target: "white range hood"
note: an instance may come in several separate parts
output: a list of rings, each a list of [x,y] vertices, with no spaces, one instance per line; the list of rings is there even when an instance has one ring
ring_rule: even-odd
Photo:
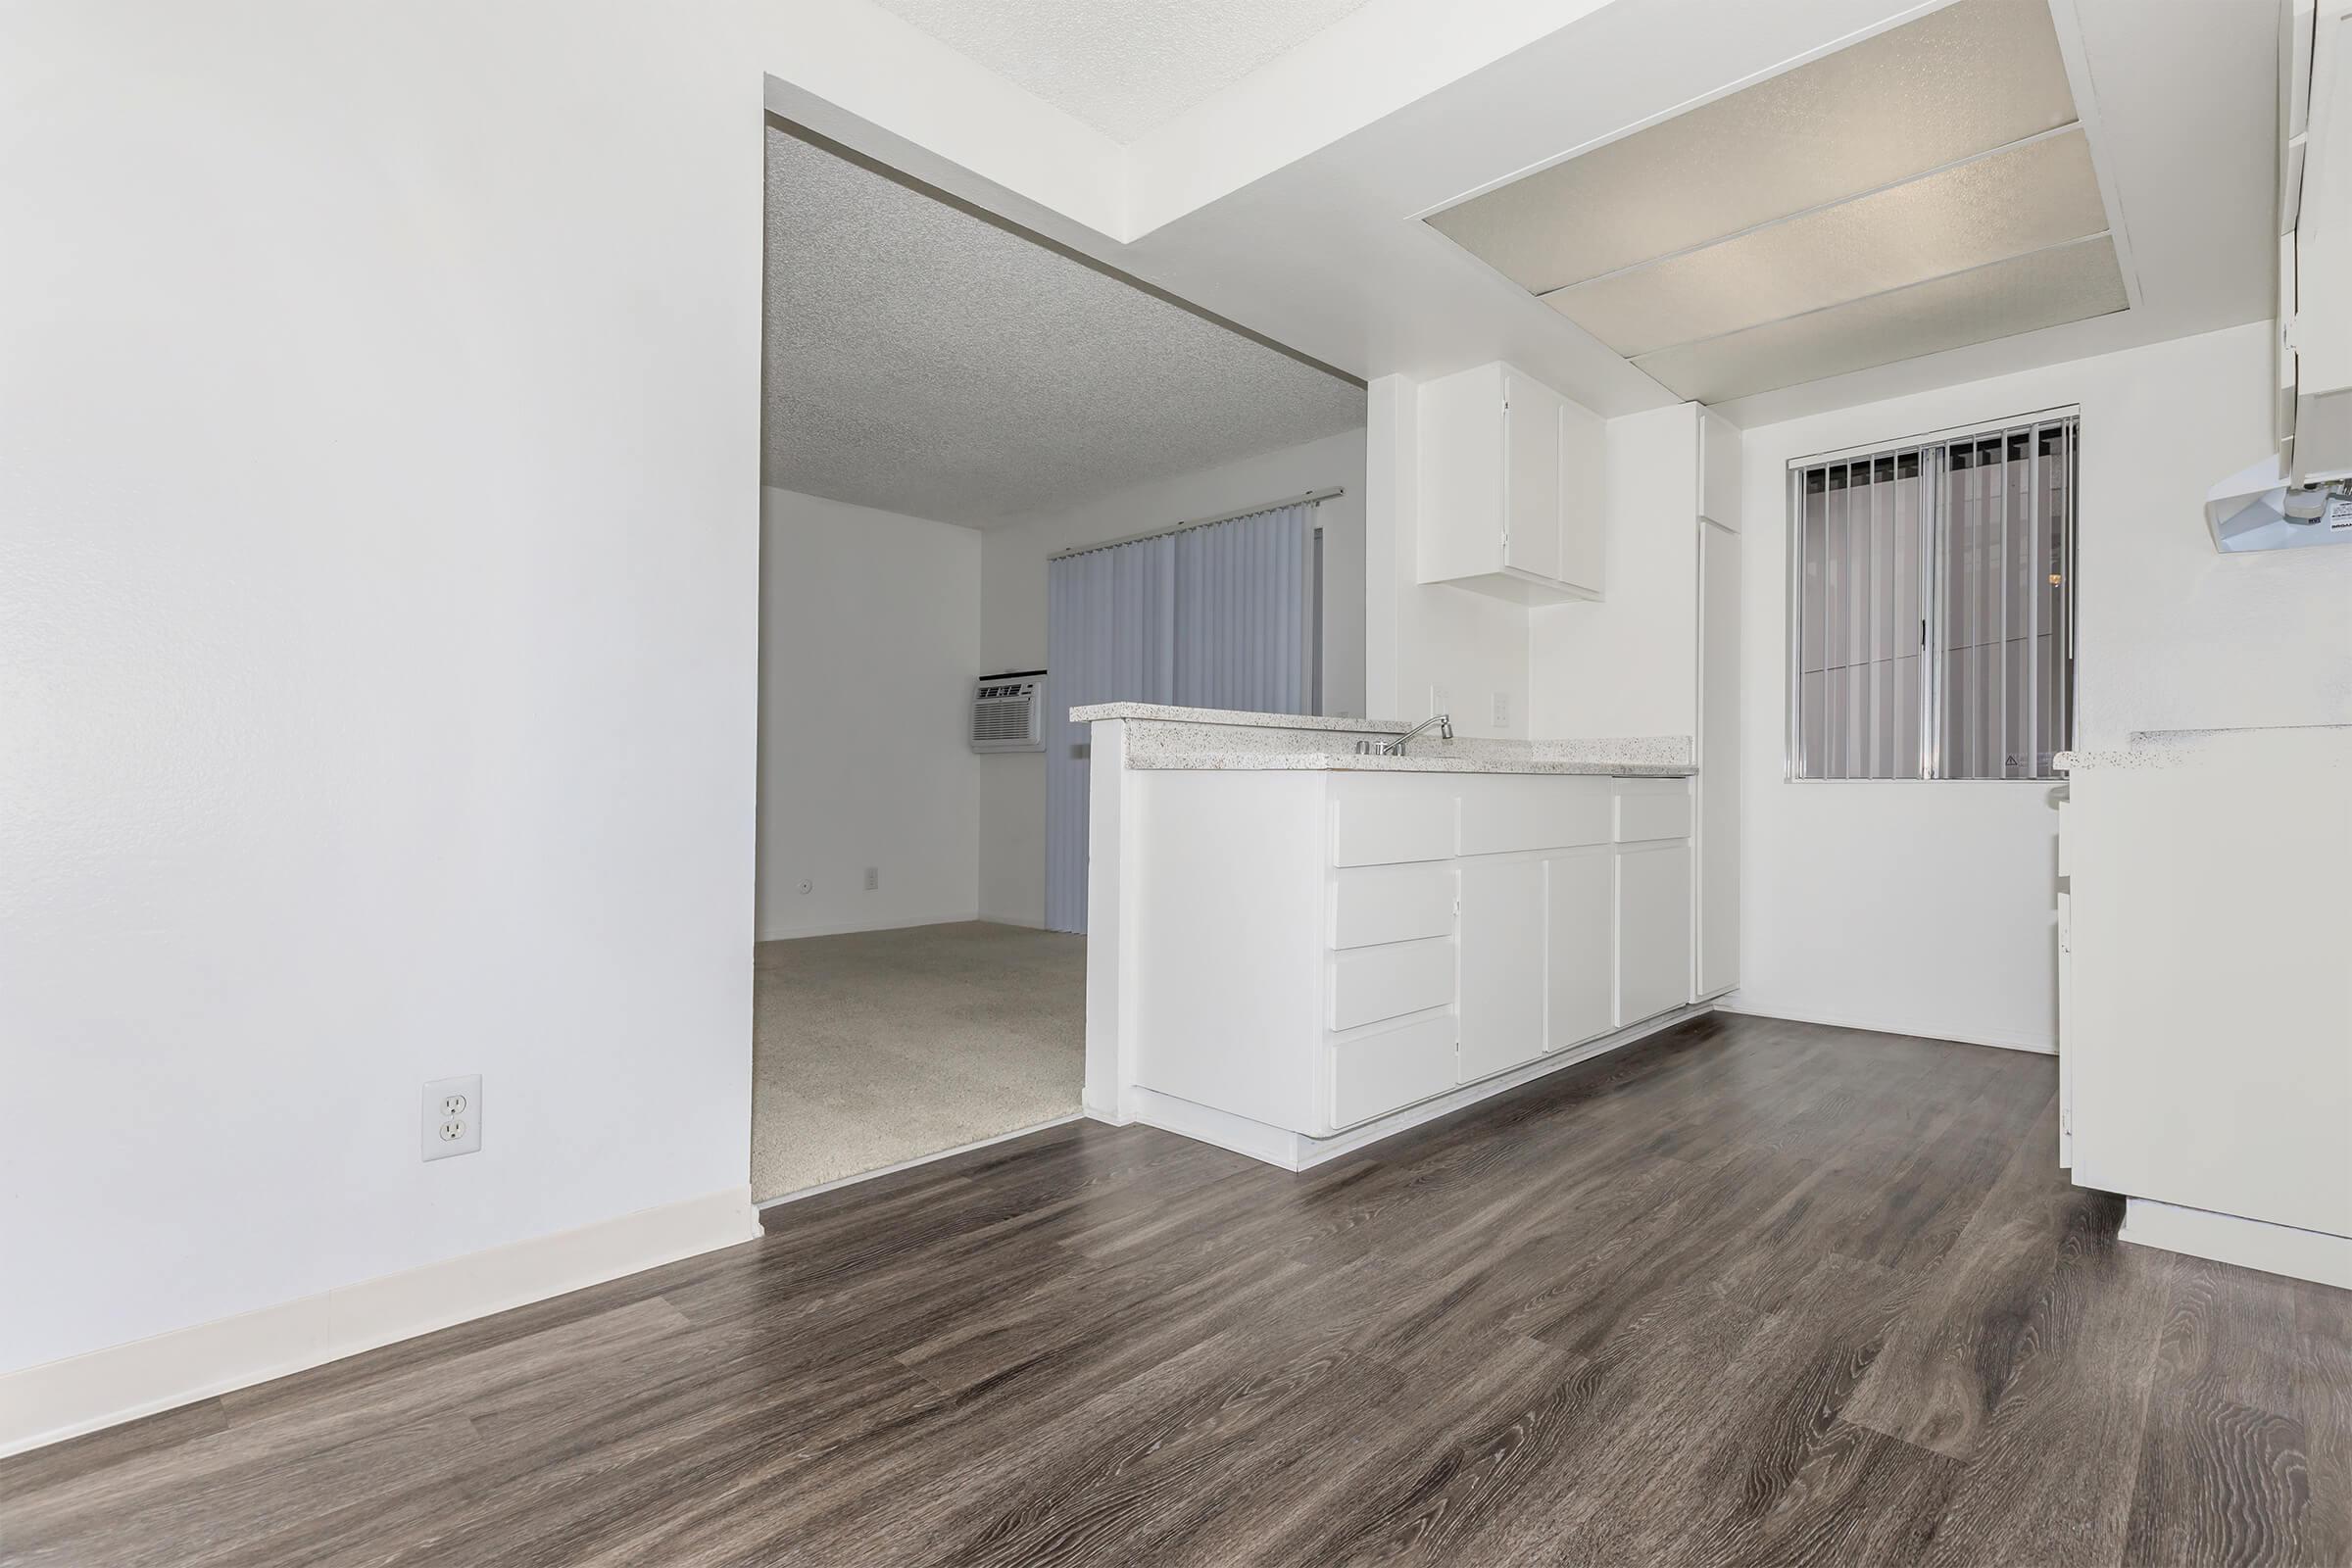
[[[2290,485],[2281,459],[2276,454],[2225,479],[2209,491],[2205,513],[2218,550],[2226,553],[2352,543],[2352,480]]]
[[[2276,430],[2286,474],[2295,483],[2352,476],[2352,0],[2285,0],[2280,55],[2278,193],[2279,297]]]
[[[2205,514],[2218,550],[2230,553],[2352,543],[2352,0],[2282,0],[2279,66],[2278,314],[2274,455],[2221,481],[2208,492]]]

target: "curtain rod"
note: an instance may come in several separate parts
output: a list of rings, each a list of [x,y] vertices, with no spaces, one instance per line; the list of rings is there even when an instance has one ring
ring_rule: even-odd
[[[1291,506],[1313,504],[1345,495],[1345,487],[1335,486],[1248,507],[1211,516],[1183,520],[1173,525],[1091,544],[1073,547],[1050,554],[1048,560],[1053,561],[1171,535],[1196,528],[1208,526]]]

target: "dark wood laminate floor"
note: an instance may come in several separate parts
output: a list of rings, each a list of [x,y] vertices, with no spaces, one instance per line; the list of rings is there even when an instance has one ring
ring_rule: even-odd
[[[2054,1166],[2054,1066],[2031,1055],[1757,1020],[1710,1017],[1300,1177],[1153,1131],[1081,1124],[777,1210],[767,1239],[0,1463],[0,1561],[94,1564],[551,1564],[2147,1563],[2352,1562],[2352,1295],[2118,1245],[2119,1200],[2071,1188]]]

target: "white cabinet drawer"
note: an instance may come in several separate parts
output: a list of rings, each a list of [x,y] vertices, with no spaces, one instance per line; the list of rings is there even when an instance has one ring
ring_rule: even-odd
[[[1692,824],[1691,797],[1687,782],[1680,780],[1619,782],[1616,797],[1616,841],[1622,843],[1690,838]],[[1664,788],[1636,787],[1655,784]]]
[[[1329,1027],[1340,1030],[1452,1004],[1455,991],[1455,946],[1450,940],[1439,939],[1349,951],[1336,955],[1331,961]]]
[[[1610,779],[1599,777],[1495,776],[1467,778],[1461,782],[1458,853],[1465,856],[1575,847],[1611,841]]]
[[[1441,780],[1425,777],[1357,777],[1334,781],[1331,799],[1333,863],[1341,867],[1448,859],[1453,855],[1455,804],[1452,793]]]
[[[1345,949],[1451,935],[1453,929],[1456,875],[1450,866],[1437,864],[1345,868],[1336,874],[1331,892],[1330,947]]]
[[[1389,1029],[1331,1044],[1330,1127],[1334,1132],[1447,1091],[1455,1086],[1455,1017],[1449,1011]]]

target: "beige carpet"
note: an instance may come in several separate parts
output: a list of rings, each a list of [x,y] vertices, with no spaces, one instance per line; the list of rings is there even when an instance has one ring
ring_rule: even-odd
[[[753,1177],[756,1199],[762,1200],[1074,1113],[1081,1107],[1085,937],[981,922],[960,922],[893,930],[767,942],[757,946]]]

